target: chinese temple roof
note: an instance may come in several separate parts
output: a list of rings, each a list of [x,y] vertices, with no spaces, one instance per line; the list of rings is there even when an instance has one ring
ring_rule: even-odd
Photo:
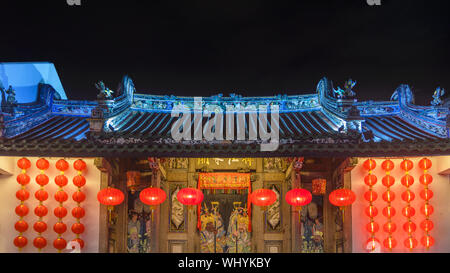
[[[449,129],[447,123],[449,108],[437,97],[432,106],[418,106],[414,104],[414,96],[408,85],[399,86],[389,101],[358,101],[356,93],[352,89],[355,83],[351,81],[346,82],[345,89],[335,89],[332,82],[325,78],[320,81],[314,94],[293,96],[281,95],[270,97],[244,97],[233,94],[229,97],[218,95],[202,99],[202,110],[217,106],[224,111],[227,107],[244,108],[244,117],[245,140],[184,140],[177,142],[171,137],[171,128],[179,117],[172,117],[172,110],[181,105],[195,110],[195,98],[138,94],[131,79],[125,76],[117,91],[112,91],[101,82],[96,86],[101,91],[97,101],[82,101],[60,100],[55,98],[56,90],[49,84],[39,84],[38,89],[38,99],[33,103],[14,103],[8,99],[2,100],[0,122],[0,155],[41,156],[148,156],[195,157],[286,156],[398,156],[450,154]],[[255,120],[250,118],[251,110],[263,106],[269,108],[275,105],[279,111],[279,148],[272,152],[261,152],[260,145],[264,142],[259,138],[250,141],[250,129],[255,127]],[[206,125],[211,118],[203,117],[202,124]],[[234,133],[242,129],[235,126]],[[6,92],[2,90],[3,98]]]

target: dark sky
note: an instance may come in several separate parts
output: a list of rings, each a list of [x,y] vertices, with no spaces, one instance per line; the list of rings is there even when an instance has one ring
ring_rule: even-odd
[[[410,84],[415,92],[417,104],[429,104],[434,89],[439,85],[450,91],[450,5],[448,0],[383,0],[380,7],[369,6],[365,0],[306,1],[212,0],[157,1],[131,0],[112,1],[82,0],[82,7],[69,7],[64,0],[40,1],[18,0],[1,0],[0,5],[1,16],[0,39],[0,61],[49,61],[55,64],[69,99],[95,99],[97,92],[93,83],[102,80],[114,90],[124,74],[128,74],[133,78],[139,93],[210,96],[217,93],[251,95],[298,94],[313,93],[320,78],[326,76],[342,87],[344,81],[350,77],[358,81],[356,88],[360,100],[386,100],[401,83]]]

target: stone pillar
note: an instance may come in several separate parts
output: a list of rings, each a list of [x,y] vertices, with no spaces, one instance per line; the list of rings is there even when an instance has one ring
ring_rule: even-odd
[[[252,249],[254,253],[263,253],[265,248],[264,243],[264,218],[263,211],[260,207],[256,206],[252,206]],[[263,158],[257,158],[256,161],[257,166],[256,171],[256,181],[252,182],[252,191],[263,188],[264,187],[263,176]]]
[[[192,253],[200,253],[200,239],[199,232],[197,228],[197,208],[196,206],[187,210],[188,215],[188,221],[187,230],[188,234],[187,241],[187,252]],[[189,158],[188,181],[188,187],[193,188],[197,188],[197,184],[198,182],[195,178],[196,171],[195,167],[196,165],[195,158]]]
[[[99,250],[98,248],[99,253],[109,253],[109,215],[106,206],[100,205],[99,222]],[[109,163],[103,158],[96,158],[94,161],[95,166],[101,171],[100,189],[104,189],[108,187],[111,183],[112,177],[112,169]]]

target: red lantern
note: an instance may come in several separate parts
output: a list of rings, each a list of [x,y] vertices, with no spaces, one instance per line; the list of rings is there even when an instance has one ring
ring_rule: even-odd
[[[34,239],[33,244],[34,246],[40,250],[41,249],[45,248],[47,244],[47,240],[45,238],[41,237],[38,237]]]
[[[366,249],[370,252],[375,251],[380,245],[380,243],[378,239],[376,238],[369,238],[366,243],[365,245]]]
[[[385,160],[385,162],[384,160],[381,166],[382,168],[385,172],[389,172],[393,170],[394,168],[394,163],[390,160]]]
[[[266,207],[272,205],[277,199],[277,197],[274,191],[269,189],[258,189],[253,192],[250,199],[253,205]]]
[[[27,174],[23,173],[22,173],[17,176],[17,181],[20,185],[24,186],[28,184],[29,184],[30,180],[30,178]]]
[[[423,158],[423,159],[419,161],[419,167],[423,170],[428,170],[430,169],[432,165],[432,161],[431,160],[427,158]]]
[[[66,192],[62,191],[58,191],[55,195],[54,197],[56,201],[59,201],[57,202],[62,203],[68,200],[68,194]]]
[[[36,232],[41,233],[45,232],[47,229],[47,224],[45,222],[39,221],[35,223],[33,227]]]
[[[309,204],[312,200],[312,195],[308,190],[304,189],[293,189],[286,194],[285,198],[288,204],[294,207],[299,208],[300,208]]]
[[[24,201],[28,200],[30,195],[28,191],[24,189],[20,189],[22,190],[17,191],[16,195],[17,199],[18,199],[23,202]]]
[[[48,169],[50,165],[48,161],[46,159],[42,158],[40,159],[36,162],[36,165],[38,169],[44,171],[42,170],[46,170]]]
[[[414,183],[414,178],[410,175],[406,175],[402,177],[401,182],[403,186],[408,187],[412,186]]]
[[[47,175],[43,174],[39,174],[36,178],[36,182],[41,186],[43,187],[44,186],[48,184],[49,183],[49,179]]]
[[[371,218],[373,218],[377,216],[378,214],[378,210],[377,208],[373,206],[370,206],[365,209],[365,211],[366,215]]]
[[[73,165],[75,170],[79,171],[80,172],[86,169],[87,165],[86,164],[83,160],[79,159],[80,160],[76,160]]]
[[[72,196],[72,198],[75,202],[79,203],[83,202],[86,198],[86,196],[83,192],[79,191],[75,192]],[[122,200],[123,202],[123,199]]]
[[[182,189],[178,192],[177,197],[178,201],[184,205],[190,206],[194,206],[200,204],[203,200],[204,196],[202,191],[192,188],[185,188],[183,189]]]
[[[422,185],[426,186],[432,183],[433,181],[433,177],[429,174],[424,174],[420,176],[419,180]]]
[[[404,243],[405,247],[410,249],[411,250],[417,247],[418,243],[417,239],[416,239],[412,237],[408,238],[404,241]]]
[[[47,200],[48,198],[48,193],[44,190],[40,189],[42,190],[38,190],[35,194],[35,198],[41,202],[43,202]]]
[[[72,225],[72,229],[71,227],[73,233],[78,234],[82,234],[85,230],[85,228],[83,224],[81,223],[76,223]]]
[[[387,175],[382,178],[382,184],[386,187],[390,187],[394,185],[395,183],[395,178],[393,176]]]
[[[376,175],[370,174],[366,176],[365,175],[364,181],[366,185],[370,186],[374,186],[377,182],[377,177],[375,176]]]
[[[16,214],[21,217],[25,217],[29,212],[29,210],[27,206],[22,204],[18,206],[17,206],[15,210]]]
[[[65,171],[69,168],[69,164],[66,160],[62,159],[61,159],[56,162],[56,168],[60,171],[64,172]]]
[[[17,223],[16,221],[15,228],[18,232],[22,233],[28,230],[28,224],[27,222],[23,220],[19,220]]]
[[[20,169],[25,170],[30,168],[31,166],[31,161],[26,158],[22,158],[18,160],[17,165]]]
[[[406,191],[402,194],[402,200],[404,200],[404,201],[409,203],[410,202],[414,200],[415,198],[415,194],[412,192],[408,190]]]
[[[66,208],[62,207],[56,207],[54,210],[54,215],[58,218],[64,218],[67,214],[68,213]]]
[[[375,169],[376,167],[376,161],[372,159],[370,159],[366,160],[363,164],[363,166],[366,170],[371,171]]]
[[[348,189],[339,189],[332,192],[329,197],[329,201],[334,205],[339,207],[343,207],[348,206],[353,204],[356,199],[356,196],[354,192]]]
[[[367,191],[364,195],[365,200],[369,201],[367,202],[372,202],[376,201],[378,196],[376,192],[372,191]]]
[[[39,217],[43,217],[47,215],[48,214],[48,210],[45,206],[41,205],[40,205],[36,207],[34,211],[35,215]]]
[[[65,240],[62,238],[59,238],[55,239],[53,244],[54,248],[60,251],[66,248],[67,244],[66,240]]]
[[[427,217],[432,215],[434,211],[434,207],[433,206],[429,204],[426,204],[421,207],[421,213],[426,216],[427,216]]]
[[[422,221],[420,225],[421,229],[427,232],[431,231],[434,227],[434,223],[430,220],[426,219],[427,220]]]
[[[326,192],[326,180],[324,179],[316,179],[312,180],[312,194],[317,195],[324,195]]]
[[[85,245],[84,241],[82,239],[78,238],[75,239],[71,241],[76,242],[80,245],[80,248],[83,249]],[[72,249],[74,248],[73,246]]]
[[[55,177],[55,181],[56,185],[60,186],[58,187],[63,187],[67,185],[68,183],[68,178],[64,175],[59,175]]]
[[[145,204],[151,206],[155,206],[159,205],[165,201],[166,197],[166,192],[159,188],[147,188],[143,190],[142,190],[140,194],[140,200]]]
[[[394,238],[390,237],[389,237],[387,238],[383,241],[383,243],[384,247],[391,250],[392,249],[396,247],[397,243],[397,242]]]
[[[26,246],[28,242],[27,238],[26,238],[22,236],[19,236],[14,239],[14,245],[18,248],[20,249],[25,247]]]
[[[415,209],[413,207],[409,206],[408,206],[402,209],[402,211],[403,216],[404,216],[408,218],[410,218],[414,216],[415,214]]]
[[[66,232],[67,230],[67,225],[61,222],[58,222],[54,225],[53,230],[58,234],[62,234]]]
[[[379,224],[375,222],[371,222],[366,225],[366,230],[370,233],[375,233],[379,231]]]
[[[435,244],[435,240],[432,236],[428,235],[427,235],[423,237],[422,236],[421,242],[423,246],[427,248],[427,249],[431,247]]]
[[[75,207],[72,211],[72,214],[74,218],[76,218],[80,219],[84,217],[85,215],[85,210],[83,208],[79,207]]]
[[[124,200],[124,194],[120,190],[113,188],[107,188],[102,190],[97,194],[97,198],[100,203],[107,206],[113,206],[120,205]]]
[[[407,159],[403,161],[402,161],[400,165],[401,169],[405,171],[405,172],[409,172],[413,167],[414,165],[412,161]]]
[[[387,202],[392,202],[395,198],[395,193],[391,191],[387,191],[383,193],[383,197],[382,195],[384,201]]]
[[[86,182],[86,178],[84,176],[80,175],[73,177],[73,184],[78,187],[80,188],[84,186],[85,186]]]
[[[411,222],[406,222],[403,226],[404,231],[408,233],[412,233],[416,231],[416,227],[417,228],[415,223]]]
[[[388,222],[383,225],[383,230],[387,233],[394,233],[396,231],[397,227],[395,223],[392,222]]]
[[[428,201],[433,197],[434,193],[429,189],[423,189],[420,193],[421,198],[426,201]]]

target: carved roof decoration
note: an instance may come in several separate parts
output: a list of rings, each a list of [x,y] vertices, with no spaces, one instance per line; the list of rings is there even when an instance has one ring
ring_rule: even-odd
[[[47,154],[60,155],[72,154],[76,149],[79,155],[101,156],[105,154],[121,155],[141,153],[147,156],[149,152],[177,156],[208,156],[214,154],[245,155],[262,156],[267,154],[259,151],[259,144],[263,143],[260,139],[248,140],[249,128],[254,125],[248,117],[253,108],[279,106],[280,146],[278,150],[269,154],[290,156],[301,155],[358,155],[371,156],[385,154],[450,154],[448,117],[449,109],[441,103],[429,106],[419,106],[414,104],[414,95],[408,85],[402,85],[396,89],[390,101],[358,101],[352,88],[357,83],[350,80],[346,82],[345,89],[338,93],[329,79],[323,78],[318,84],[316,93],[307,95],[278,95],[270,97],[244,97],[234,94],[227,98],[220,94],[202,99],[203,107],[217,106],[225,110],[229,106],[245,108],[245,134],[247,140],[217,141],[196,140],[176,142],[171,137],[171,126],[177,120],[170,115],[173,107],[180,104],[194,108],[194,98],[163,95],[153,95],[137,94],[133,81],[127,75],[111,96],[101,96],[95,101],[56,100],[55,91],[49,84],[39,84],[39,96],[35,103],[14,105],[13,111],[0,113],[0,155],[19,155],[38,154],[45,151]],[[207,123],[210,118],[204,117],[203,124]]]

